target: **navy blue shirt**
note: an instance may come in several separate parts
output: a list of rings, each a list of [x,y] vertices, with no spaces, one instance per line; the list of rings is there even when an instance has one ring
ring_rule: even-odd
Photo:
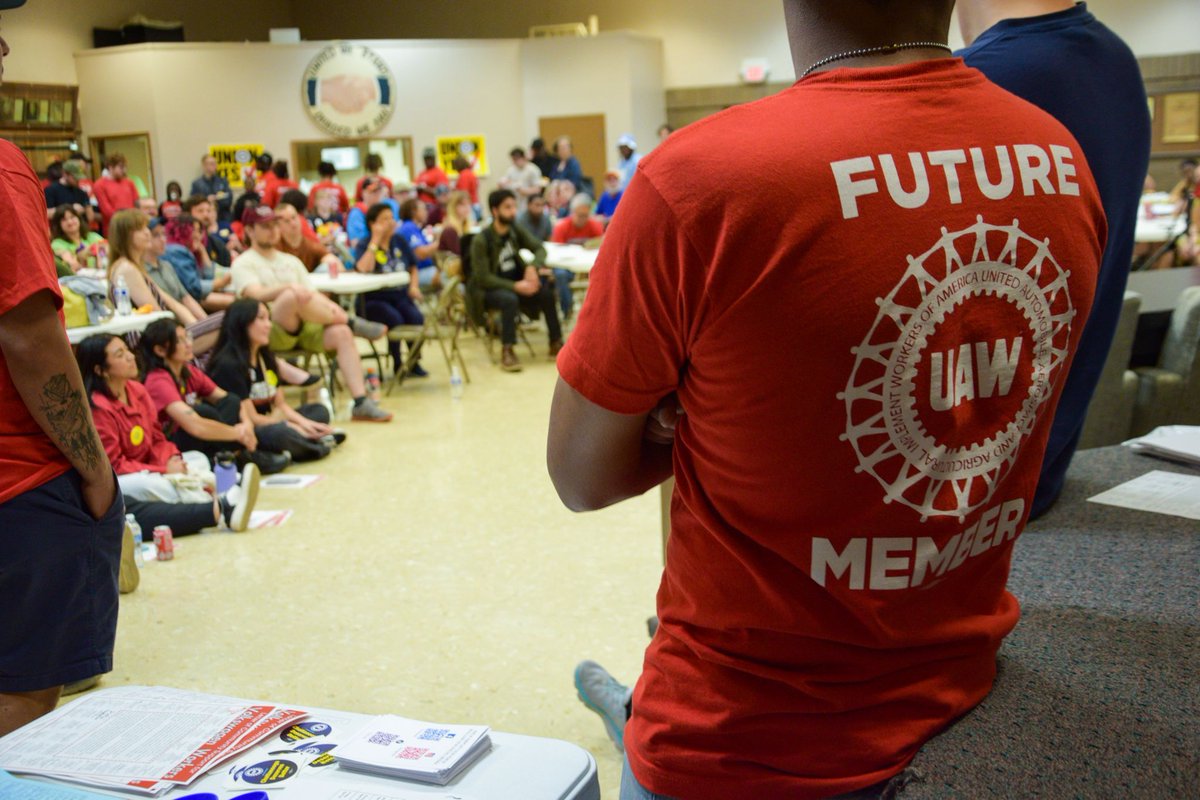
[[[1139,201],[1149,161],[1151,130],[1146,94],[1137,61],[1127,45],[1088,11],[1085,3],[1053,14],[999,21],[958,54],[996,84],[1050,113],[1074,135],[1089,162],[1108,221],[1108,239],[1099,272],[1094,301],[1056,412],[1030,516],[1040,516],[1057,498],[1081,433],[1087,409],[1110,348],[1120,314],[1131,260]]]
[[[379,273],[388,273],[405,271],[415,265],[416,261],[413,253],[404,237],[399,233],[394,233],[391,238],[389,246],[386,250],[380,250],[376,252],[376,261],[374,272]],[[366,251],[370,241],[369,237],[360,242],[354,249],[353,256],[356,264]]]
[[[574,186],[577,192],[583,190],[583,175],[580,163],[573,155],[564,163],[556,159],[553,166],[549,177],[552,181],[557,180],[566,180],[571,182]]]

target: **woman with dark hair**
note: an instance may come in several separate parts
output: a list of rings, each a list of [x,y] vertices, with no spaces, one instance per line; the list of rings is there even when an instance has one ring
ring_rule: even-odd
[[[118,482],[130,510],[147,531],[160,524],[169,525],[175,535],[186,535],[222,523],[236,531],[245,530],[258,493],[259,471],[253,463],[243,467],[240,485],[214,498],[205,490],[213,481],[207,457],[199,452],[182,453],[167,439],[158,424],[156,410],[144,386],[136,380],[139,371],[136,359],[120,337],[98,333],[83,340],[77,347],[76,356],[92,408],[96,428],[118,478]]]
[[[60,258],[75,272],[83,268],[97,268],[99,263],[99,250],[101,246],[107,248],[107,241],[97,233],[87,228],[83,220],[72,205],[61,205],[56,207],[50,219],[51,234],[52,238],[51,247],[55,255]]]
[[[294,462],[310,461],[326,457],[345,435],[329,426],[330,416],[324,405],[310,403],[293,410],[279,389],[278,364],[268,347],[272,324],[269,310],[265,304],[251,299],[240,299],[227,308],[217,345],[209,365],[209,372],[217,385],[241,399],[243,418],[253,424],[259,450],[289,454]]]
[[[286,456],[265,451],[259,452],[253,424],[245,418],[240,398],[219,387],[198,367],[191,363],[194,359],[191,338],[182,325],[173,320],[157,320],[147,327],[140,340],[145,377],[144,385],[158,413],[158,420],[166,436],[182,450],[196,450],[213,459],[221,451],[235,452],[241,464],[252,460],[265,475],[282,471],[291,461]]]
[[[368,320],[381,323],[391,328],[404,325],[417,326],[424,324],[424,317],[417,304],[422,298],[415,256],[407,241],[397,230],[397,223],[391,207],[385,203],[377,203],[369,208],[365,216],[368,236],[360,240],[353,253],[355,270],[364,273],[388,273],[408,270],[410,278],[407,290],[397,288],[376,290],[363,295],[363,316]],[[389,349],[395,370],[402,369],[405,362],[400,359],[400,341],[389,340]],[[429,374],[418,364],[419,351],[412,351],[409,357],[411,374],[415,377],[425,377]],[[420,202],[415,200],[411,202],[415,207]]]
[[[299,189],[298,184],[290,178],[289,167],[287,160],[279,160],[274,162],[271,168],[271,177],[266,182],[263,192],[263,200],[265,204],[273,208],[277,205],[283,192],[292,189]]]
[[[166,187],[166,198],[160,205],[158,211],[158,216],[165,221],[169,221],[175,219],[182,211],[182,204],[183,198],[181,185],[176,181],[170,181]]]

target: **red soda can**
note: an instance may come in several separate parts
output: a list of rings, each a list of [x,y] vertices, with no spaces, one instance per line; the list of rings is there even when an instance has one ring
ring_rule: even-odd
[[[174,559],[174,547],[173,534],[171,528],[165,525],[159,525],[154,528],[153,533],[154,542],[157,549],[157,560],[161,561]]]

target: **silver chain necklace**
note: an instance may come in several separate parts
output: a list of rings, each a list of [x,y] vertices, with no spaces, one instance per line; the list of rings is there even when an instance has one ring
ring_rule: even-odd
[[[832,62],[877,53],[886,53],[909,49],[934,48],[941,49],[952,52],[950,47],[946,43],[927,41],[897,43],[872,47],[856,49],[828,56],[816,62],[803,71],[797,80],[805,78],[815,70]]]

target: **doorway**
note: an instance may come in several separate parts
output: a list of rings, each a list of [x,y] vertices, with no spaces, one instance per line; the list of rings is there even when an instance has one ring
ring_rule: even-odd
[[[561,136],[568,136],[572,141],[575,156],[579,161],[584,175],[594,186],[602,186],[604,174],[607,168],[606,135],[605,115],[601,114],[588,115],[539,118],[539,135],[546,143],[547,148],[553,148],[554,141]]]
[[[114,135],[90,137],[89,142],[95,170],[100,173],[104,168],[107,157],[117,153],[124,155],[127,162],[127,176],[137,185],[140,196],[155,197],[155,185],[151,154],[150,138],[148,133],[129,133]]]
[[[320,161],[329,161],[337,168],[339,181],[351,196],[358,180],[365,172],[363,165],[368,154],[380,155],[384,163],[382,174],[398,185],[411,184],[414,173],[412,137],[396,137],[385,139],[339,139],[292,141],[292,154],[291,175],[306,192],[310,185],[321,180],[317,170]]]

